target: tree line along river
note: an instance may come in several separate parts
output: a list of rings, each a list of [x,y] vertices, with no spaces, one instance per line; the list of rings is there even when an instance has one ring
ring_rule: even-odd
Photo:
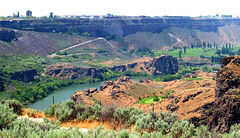
[[[34,109],[43,111],[44,109],[48,108],[50,104],[53,104],[53,96],[54,98],[54,102],[55,104],[60,102],[63,101],[69,100],[72,95],[78,90],[82,90],[92,88],[98,88],[99,91],[100,86],[104,84],[104,82],[108,81],[110,80],[106,80],[104,81],[97,82],[95,83],[81,84],[68,86],[54,91],[54,92],[50,94],[46,97],[30,105],[29,104],[29,108],[33,108]],[[131,76],[132,79],[137,82],[141,79],[147,79],[145,78],[153,79],[160,76]],[[111,80],[115,80],[118,78],[112,78],[114,79],[109,79]]]

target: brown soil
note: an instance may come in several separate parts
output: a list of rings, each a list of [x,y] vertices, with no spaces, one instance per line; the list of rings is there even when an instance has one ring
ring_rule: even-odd
[[[36,118],[45,118],[46,117],[44,113],[40,111],[35,110],[37,111],[35,112],[33,117]],[[23,111],[22,117],[23,116],[27,115],[27,112],[29,112],[34,109],[27,108],[26,107]]]
[[[145,62],[151,60],[151,58],[149,57],[143,57],[143,58],[128,60],[124,60],[126,61],[122,60],[118,59],[120,58],[116,58],[115,61],[103,61],[99,64],[106,66],[122,65],[125,65],[137,62]],[[139,72],[141,72],[140,70]]]
[[[167,82],[157,82],[150,80],[145,80],[141,83],[138,83],[128,78],[121,78],[115,81],[108,82],[103,85],[101,91],[97,91],[92,93],[87,96],[82,93],[82,96],[79,92],[71,97],[74,98],[80,97],[81,101],[86,104],[90,103],[89,99],[94,99],[101,102],[101,104],[106,105],[116,105],[122,107],[128,107],[133,106],[137,108],[142,109],[146,112],[153,110],[156,112],[169,112],[178,114],[180,118],[190,119],[194,117],[200,117],[205,111],[215,100],[215,88],[216,84],[214,79],[215,75],[214,73],[209,73],[198,71],[193,75],[195,75],[202,80],[186,80],[184,79]],[[144,98],[149,97],[154,95],[160,96],[164,96],[167,92],[171,92],[175,91],[169,95],[169,97],[157,102],[150,104],[138,104],[139,97]]]
[[[110,122],[104,122],[93,120],[95,121],[81,121],[71,120],[67,122],[62,122],[60,125],[60,127],[67,128],[71,126],[75,128],[76,127],[78,127],[82,129],[95,129],[100,125],[101,125],[105,128],[103,129],[111,130],[109,129],[121,130],[121,126],[117,126]],[[48,118],[48,120],[54,119],[52,120],[57,120],[57,118],[53,117],[46,117],[44,113],[40,111],[36,111],[32,117],[28,116],[27,112],[34,109],[26,108],[25,108],[22,115],[18,117],[18,119],[27,118],[33,121],[39,122],[43,122],[43,118]],[[131,126],[124,129],[128,129],[132,132],[134,132],[134,126]]]
[[[142,109],[146,112],[153,110],[156,112],[169,112],[178,114],[180,119],[184,118],[190,120],[195,117],[200,118],[205,112],[208,108],[215,100],[215,91],[214,89],[216,85],[214,80],[212,79],[216,75],[213,73],[209,73],[198,71],[195,74],[198,78],[202,78],[202,80],[185,80],[183,79],[174,81],[166,82],[157,82],[149,80],[144,80],[138,83],[126,77],[121,78],[116,81],[112,82],[105,83],[102,87],[102,91],[95,91],[94,89],[90,89],[90,91],[87,96],[85,92],[80,91],[75,93],[75,96],[81,96],[84,105],[96,104],[96,100],[101,101],[101,104],[106,105],[112,105],[126,107],[133,106],[137,108]],[[115,126],[111,122],[89,121],[79,121],[71,120],[73,121],[65,122],[61,123],[60,127],[68,127],[70,126],[88,129],[94,129],[101,124],[106,129],[111,129],[120,130],[121,126]],[[150,104],[137,104],[139,94],[142,98],[145,97],[152,96],[154,92],[157,96],[163,96],[167,92],[171,92],[169,91],[174,91],[174,93],[170,94],[169,97],[157,102]],[[34,114],[34,118],[43,118],[46,116],[41,112],[37,112]],[[24,109],[23,116],[27,116],[27,112],[31,109]],[[134,125],[126,129],[134,130]],[[48,118],[51,119],[57,119],[55,118]]]

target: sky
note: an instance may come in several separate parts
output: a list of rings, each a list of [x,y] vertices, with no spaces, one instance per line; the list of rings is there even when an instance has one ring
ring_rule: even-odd
[[[239,2],[236,0],[229,0],[225,1],[221,0],[143,0],[82,0],[23,0],[1,0],[0,16],[11,16],[19,11],[21,15],[26,15],[26,10],[31,10],[33,15],[37,17],[44,16],[49,16],[50,11],[55,15],[107,15],[108,13],[116,15],[137,16],[143,15],[150,16],[165,16],[163,15],[172,16],[189,16],[194,17],[202,15],[202,16],[219,14],[220,15],[231,15],[236,16],[240,15],[240,11]]]

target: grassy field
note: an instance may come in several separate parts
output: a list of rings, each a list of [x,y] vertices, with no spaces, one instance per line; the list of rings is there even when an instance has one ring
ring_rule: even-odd
[[[182,55],[180,56],[185,57],[200,57],[200,55],[202,55],[206,57],[217,56],[217,54],[215,54],[216,50],[217,49],[211,48],[204,48],[206,49],[199,48],[196,48],[192,49],[187,49],[185,54],[183,50],[182,51]],[[172,51],[157,51],[153,53],[157,56],[164,54],[172,55],[174,57],[179,57],[179,50],[176,50]]]
[[[215,49],[217,48],[196,48],[192,49],[188,48],[190,49],[186,49],[186,53],[185,54],[183,49],[182,52],[181,57],[200,57],[201,55],[205,57],[217,56],[219,55],[215,54],[217,50]],[[172,55],[174,57],[179,57],[179,51],[181,50],[177,49],[179,50],[167,51],[156,51],[153,53],[157,56],[159,56],[163,54]],[[236,53],[240,47],[240,46],[235,46],[235,48],[233,49],[231,49],[231,51]],[[229,56],[226,54],[221,54],[224,56]],[[219,50],[223,49],[220,46]]]
[[[168,92],[163,96],[158,97],[158,99],[159,100],[155,101],[154,100],[157,96],[154,95],[150,97],[146,98],[142,98],[142,99],[138,101],[138,103],[143,104],[149,104],[160,101],[165,98],[169,96],[169,95],[174,92],[173,90],[170,94],[170,92]]]
[[[150,104],[155,102],[159,102],[158,101],[154,101],[154,97],[155,98],[153,95],[152,97],[146,98],[141,99],[138,103],[143,104]],[[161,97],[158,97],[159,101],[160,101],[165,98],[163,96],[159,96]]]

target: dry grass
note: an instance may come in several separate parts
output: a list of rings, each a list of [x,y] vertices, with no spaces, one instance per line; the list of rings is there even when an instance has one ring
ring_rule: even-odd
[[[43,112],[36,110],[28,108],[25,108],[23,111],[23,112],[22,116],[27,115],[28,115],[29,117],[38,118],[44,118],[45,116],[45,114]],[[30,117],[29,114],[31,111],[32,111],[34,111],[34,112]]]
[[[98,92],[93,94],[93,97],[98,100],[104,105],[116,105],[119,107],[128,107],[133,106],[136,108],[142,109],[146,112],[152,111],[154,107],[154,112],[170,112],[169,106],[171,108],[178,108],[170,113],[174,113],[178,114],[180,119],[184,118],[188,120],[193,117],[200,117],[205,109],[202,107],[215,101],[215,92],[216,82],[211,78],[215,77],[215,73],[196,72],[197,77],[205,78],[202,80],[192,80],[188,81],[184,80],[179,80],[168,82],[159,82],[151,81],[148,83],[137,83],[133,81],[127,82],[125,84],[119,83],[121,84],[119,89],[126,92],[127,94],[119,92],[116,97],[112,97],[112,92],[115,88],[112,86],[107,88],[103,91]],[[104,122],[96,121],[79,121],[73,120],[71,121],[62,123],[60,127],[68,127],[70,126],[88,129],[94,129],[98,126],[101,125],[105,127],[105,129],[112,129],[119,130],[123,128],[123,126],[114,126],[113,122],[109,121]],[[138,104],[135,97],[139,95],[149,95],[154,92],[152,90],[159,92],[155,95],[161,96],[166,94],[164,93],[174,90],[175,92],[169,95],[170,97],[154,103],[150,104]],[[37,112],[34,117],[45,117],[45,115],[41,112]],[[86,96],[83,100],[89,100],[89,103],[91,103],[91,98]],[[31,109],[24,109],[24,115]],[[126,128],[129,129],[134,130],[134,126]],[[51,119],[57,119],[52,117]]]

